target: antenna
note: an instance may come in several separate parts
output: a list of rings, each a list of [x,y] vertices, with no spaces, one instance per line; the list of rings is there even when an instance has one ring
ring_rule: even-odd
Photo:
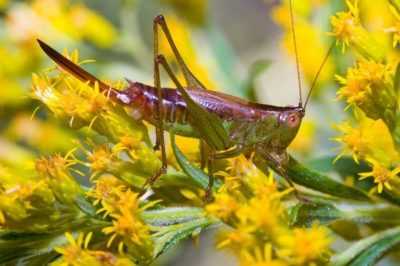
[[[302,87],[301,80],[300,65],[298,51],[296,37],[295,25],[294,21],[293,6],[293,0],[291,0],[289,1],[290,5],[290,17],[292,32],[293,43],[295,52],[296,62],[296,66],[298,82],[299,92],[299,106],[303,106],[302,102]]]
[[[305,103],[303,108],[305,109],[308,103],[312,92],[316,85],[318,79],[322,71],[322,70],[326,63],[332,51],[335,46],[335,41],[333,41],[322,62],[314,78],[306,99]]]

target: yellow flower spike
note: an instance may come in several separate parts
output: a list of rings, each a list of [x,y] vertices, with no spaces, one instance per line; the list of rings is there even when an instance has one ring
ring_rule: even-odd
[[[367,117],[361,111],[356,110],[355,115],[358,121],[359,126],[353,127],[348,121],[335,126],[335,127],[342,135],[333,139],[342,144],[342,150],[336,159],[337,159],[346,154],[351,154],[356,162],[360,160],[364,160],[367,158],[372,158],[379,161],[385,165],[390,165],[397,162],[399,159],[399,155],[395,147],[390,131],[382,120],[373,120]]]
[[[139,217],[126,208],[121,208],[121,214],[116,214],[111,216],[114,218],[112,226],[107,227],[102,230],[106,235],[112,234],[109,243],[110,246],[116,237],[119,237],[123,239],[119,243],[124,242],[122,243],[141,246],[142,245],[150,245],[150,236],[149,227],[141,221]]]
[[[254,228],[243,226],[234,229],[230,231],[222,232],[217,236],[217,246],[216,244],[217,249],[229,248],[231,250],[235,252],[240,252],[240,250],[249,248],[253,247],[256,243],[256,237],[252,233],[254,232]]]
[[[224,221],[227,221],[232,218],[232,217],[238,210],[240,205],[239,204],[235,198],[229,193],[221,192],[223,193],[218,193],[213,196],[215,197],[214,201],[206,206],[206,212]]]
[[[240,266],[287,266],[291,265],[287,263],[283,260],[275,258],[273,258],[272,245],[268,242],[263,248],[259,247],[256,247],[254,252],[252,253],[248,251],[242,252],[240,260]]]
[[[338,99],[345,99],[349,105],[357,106],[363,110],[369,117],[374,119],[383,118],[389,127],[394,121],[395,113],[397,110],[396,93],[393,89],[393,79],[394,67],[390,64],[377,63],[371,60],[359,60],[355,67],[348,69],[346,77],[336,76],[337,79],[342,86],[337,93]]]
[[[335,161],[347,153],[351,153],[355,162],[359,163],[359,158],[364,158],[368,153],[370,149],[369,143],[365,141],[362,135],[363,132],[360,130],[352,127],[347,121],[343,123],[336,126],[336,127],[343,135],[339,137],[333,139],[338,142],[343,144],[342,152],[336,157]]]
[[[237,217],[241,223],[250,224],[259,230],[273,237],[277,237],[275,233],[279,230],[281,225],[286,223],[286,218],[285,211],[279,199],[271,199],[268,197],[264,197],[260,198],[253,198],[249,201],[248,205],[241,207],[236,213]]]
[[[115,154],[113,154],[110,148],[106,145],[101,145],[96,147],[95,148],[94,146],[93,151],[87,151],[89,164],[93,174],[105,171],[107,170],[115,159]]]
[[[371,177],[374,179],[374,183],[377,184],[377,189],[378,193],[382,193],[383,189],[385,188],[389,190],[392,190],[391,182],[393,182],[393,179],[397,178],[399,176],[397,176],[400,172],[400,166],[397,167],[392,170],[391,170],[384,166],[379,162],[375,160],[371,159],[368,159],[368,161],[372,166],[372,171],[370,172],[359,173],[360,179],[361,180]]]
[[[109,252],[98,250],[90,250],[88,247],[89,242],[92,235],[92,231],[85,236],[83,233],[79,233],[78,237],[75,239],[71,233],[67,232],[65,236],[68,242],[67,244],[63,246],[55,247],[54,250],[62,255],[60,259],[57,260],[49,265],[56,266],[131,266],[136,265],[125,257],[119,257]]]
[[[353,5],[351,1],[347,0],[346,2],[349,10],[346,12],[339,12],[334,16],[331,17],[332,32],[330,34],[336,38],[338,43],[341,43],[343,53],[348,46],[352,47],[360,54],[367,59],[372,59],[378,61],[382,61],[385,57],[385,52],[382,48],[381,44],[368,32],[366,30],[360,23],[359,16],[358,1],[354,1]]]
[[[118,208],[118,202],[120,198],[121,193],[127,190],[126,185],[122,181],[115,177],[111,175],[105,175],[100,177],[95,181],[95,185],[92,189],[87,192],[87,196],[94,199],[93,205],[101,204],[102,208],[97,212],[105,212],[105,216],[109,215],[110,213],[114,213]]]
[[[278,240],[280,247],[278,255],[283,258],[290,258],[294,265],[307,265],[325,261],[330,252],[329,248],[332,241],[331,237],[329,235],[329,231],[324,227],[314,223],[311,228],[296,228],[281,235]]]
[[[49,185],[53,191],[57,196],[60,199],[65,203],[74,204],[76,195],[83,193],[80,186],[75,179],[71,174],[69,168],[77,162],[73,159],[66,158],[59,155],[55,155],[50,157],[38,159],[36,162],[36,169],[39,175],[46,180]]]

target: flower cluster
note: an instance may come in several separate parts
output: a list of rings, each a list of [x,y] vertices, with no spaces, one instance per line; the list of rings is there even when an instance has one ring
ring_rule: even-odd
[[[22,229],[34,232],[52,230],[56,228],[58,222],[63,222],[70,221],[77,218],[79,214],[79,210],[74,204],[75,198],[83,194],[82,189],[73,176],[71,166],[76,162],[72,158],[56,155],[51,157],[38,159],[36,162],[35,169],[29,169],[20,171],[4,166],[0,166],[0,196],[1,200],[0,207],[0,228],[10,230],[20,230]]]
[[[387,43],[391,43],[390,36],[396,45],[396,31],[386,29],[394,29],[398,21],[398,10],[393,5],[390,12],[383,10],[386,14],[393,15],[386,18],[385,25],[377,28],[372,25],[370,31],[360,21],[361,12],[368,14],[368,10],[360,9],[358,1],[346,1],[349,11],[337,13],[331,20],[333,29],[332,34],[343,47],[349,47],[356,51],[356,62],[353,67],[349,67],[345,75],[336,75],[336,78],[341,86],[337,93],[338,98],[346,101],[349,107],[354,110],[355,122],[348,121],[336,126],[342,135],[334,139],[343,144],[343,151],[341,155],[350,152],[357,163],[362,160],[368,163],[372,168],[370,172],[360,174],[361,179],[372,177],[376,186],[372,191],[376,191],[380,193],[385,189],[389,190],[398,189],[394,184],[398,183],[399,152],[398,119],[399,115],[398,96],[398,75],[396,66],[398,59],[390,55]],[[389,1],[386,5],[390,5]]]
[[[280,191],[272,173],[267,177],[250,162],[242,156],[231,160],[232,166],[229,173],[224,173],[225,183],[216,194],[214,201],[206,206],[206,211],[211,215],[220,219],[229,225],[233,229],[223,231],[219,236],[217,247],[231,250],[238,258],[240,265],[308,265],[314,263],[322,263],[329,258],[329,247],[331,242],[330,233],[326,228],[315,223],[311,228],[294,228],[290,225],[288,217],[288,208],[282,199],[290,193],[292,189]]]
[[[110,252],[99,250],[90,250],[88,247],[90,243],[92,237],[92,233],[88,233],[86,236],[81,232],[76,239],[72,234],[67,232],[65,235],[68,241],[68,245],[57,247],[55,249],[58,253],[63,255],[58,259],[50,264],[53,266],[76,266],[83,265],[106,266],[132,266],[136,265],[127,257],[121,256],[117,256]]]

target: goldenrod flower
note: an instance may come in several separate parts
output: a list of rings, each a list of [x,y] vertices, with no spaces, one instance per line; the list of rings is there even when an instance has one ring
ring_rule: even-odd
[[[102,208],[98,210],[98,213],[105,212],[104,215],[108,215],[115,212],[118,207],[118,203],[120,196],[123,192],[127,190],[126,184],[117,178],[111,175],[103,175],[94,181],[95,186],[87,192],[88,197],[95,199],[93,203],[96,207],[96,205],[101,204]]]
[[[355,67],[348,69],[346,77],[336,76],[342,86],[337,93],[338,97],[346,100],[349,105],[358,107],[369,117],[376,120],[381,119],[385,122],[394,137],[397,135],[396,130],[397,126],[396,117],[398,111],[397,94],[396,90],[393,87],[393,66],[389,64],[378,63],[371,60],[360,60]]]
[[[117,163],[118,159],[118,156],[112,151],[110,147],[105,144],[99,146],[93,147],[93,150],[89,151],[86,152],[88,156],[89,166],[91,169],[92,173],[92,177],[99,173],[106,172],[106,171],[111,169],[112,165]]]
[[[252,198],[247,205],[242,207],[238,210],[236,215],[242,224],[248,224],[252,225],[256,229],[266,233],[271,236],[275,236],[275,232],[280,229],[280,226],[285,223],[285,210],[280,202],[279,198],[271,199],[269,195],[262,197]]]
[[[152,242],[150,238],[150,229],[148,225],[144,223],[140,216],[141,212],[155,204],[157,202],[151,202],[143,206],[140,206],[139,201],[138,194],[128,190],[127,191],[118,193],[119,198],[114,207],[114,211],[110,215],[112,218],[112,226],[106,227],[102,230],[106,235],[111,235],[107,244],[108,248],[112,245],[115,239],[119,237],[118,249],[120,253],[124,253],[124,247],[127,247],[130,252],[132,252],[140,257],[146,257],[151,253]]]
[[[246,251],[242,253],[240,260],[240,265],[243,266],[288,266],[289,264],[283,260],[273,258],[273,248],[271,244],[267,244],[262,248],[255,248],[253,252]]]
[[[231,196],[228,192],[226,192],[216,193],[214,201],[206,206],[206,211],[210,214],[214,216],[219,218],[224,221],[228,221],[238,210],[240,205],[239,204],[235,198]]]
[[[359,173],[361,180],[366,178],[371,177],[374,179],[374,183],[378,185],[377,186],[378,193],[381,193],[385,187],[387,190],[392,190],[391,182],[397,177],[398,173],[400,173],[400,166],[397,167],[392,170],[389,169],[383,165],[379,162],[375,160],[369,159],[371,160],[368,160],[371,165],[372,163],[372,171],[370,172]]]
[[[228,248],[238,253],[248,248],[252,248],[257,242],[256,238],[254,234],[254,228],[243,226],[234,229],[230,231],[221,232],[218,237],[217,248],[221,249],[224,248]]]
[[[69,155],[63,157],[59,155],[55,155],[51,157],[38,159],[36,162],[36,169],[39,175],[46,180],[49,185],[59,200],[65,203],[73,204],[75,201],[76,196],[77,196],[83,192],[80,186],[72,175],[70,167],[77,162],[73,159],[69,158]]]
[[[68,245],[53,248],[63,256],[51,264],[53,266],[131,266],[135,265],[130,259],[123,257],[119,257],[109,252],[98,250],[89,250],[88,247],[93,233],[88,233],[86,236],[80,232],[76,240],[71,233],[68,232],[64,234],[68,241]]]
[[[337,42],[342,44],[342,48],[343,52],[348,46],[352,47],[359,53],[363,56],[368,59],[372,59],[378,61],[384,60],[385,55],[385,51],[381,50],[381,46],[378,42],[360,23],[359,15],[358,0],[353,2],[348,0],[346,2],[349,10],[345,12],[339,12],[334,16],[331,17],[332,30],[331,34],[337,39]]]
[[[353,126],[348,122],[344,122],[340,124],[336,125],[336,127],[342,135],[333,139],[342,144],[342,150],[337,159],[346,154],[351,154],[353,158],[356,162],[369,158],[373,158],[381,162],[386,165],[390,165],[394,163],[399,159],[399,155],[395,147],[392,137],[388,128],[382,120],[373,120],[367,117],[360,111],[356,111],[355,115],[358,121],[358,126]]]
[[[283,234],[279,237],[279,241],[281,248],[279,251],[281,257],[289,257],[293,261],[295,265],[306,265],[313,262],[324,261],[327,259],[327,255],[329,255],[329,248],[332,241],[328,231],[325,227],[314,224],[311,228],[295,228],[292,232],[288,232]]]

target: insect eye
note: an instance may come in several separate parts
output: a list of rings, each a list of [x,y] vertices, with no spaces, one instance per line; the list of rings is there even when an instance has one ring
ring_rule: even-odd
[[[291,113],[288,117],[287,122],[289,126],[294,127],[298,125],[299,119],[298,115],[294,113],[292,115]]]

